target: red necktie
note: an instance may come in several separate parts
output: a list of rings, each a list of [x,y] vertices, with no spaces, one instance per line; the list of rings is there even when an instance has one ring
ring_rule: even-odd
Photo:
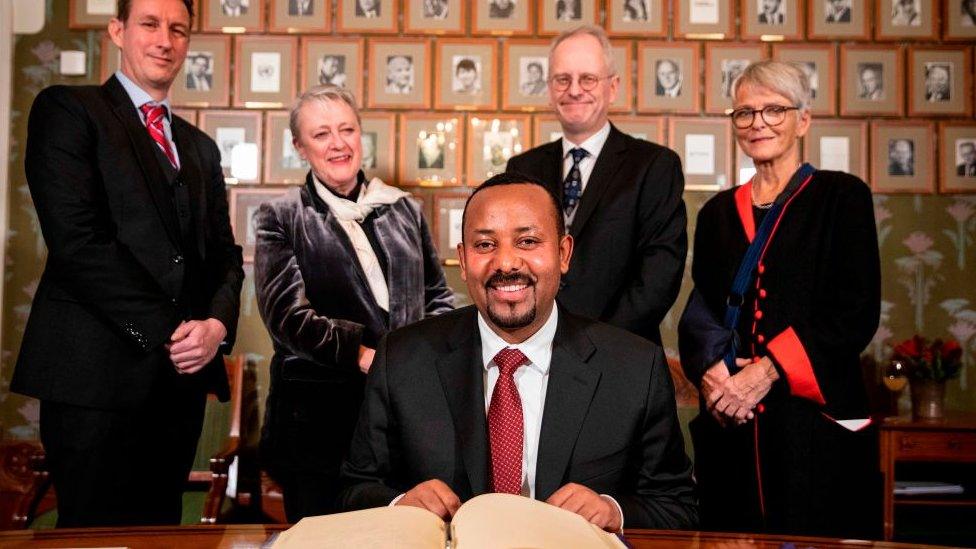
[[[141,106],[140,108],[145,117],[146,125],[150,136],[161,148],[163,152],[174,168],[179,168],[169,142],[166,138],[163,128],[163,118],[167,109],[162,105],[154,105],[147,103]]]
[[[491,457],[492,492],[517,494],[521,493],[524,429],[523,422],[522,405],[514,377],[515,370],[529,361],[519,349],[504,348],[493,359],[499,370],[499,376],[494,387],[488,411],[489,442]]]

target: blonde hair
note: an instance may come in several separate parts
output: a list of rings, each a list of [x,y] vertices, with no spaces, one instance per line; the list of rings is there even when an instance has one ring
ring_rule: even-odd
[[[812,101],[812,91],[810,82],[804,70],[796,63],[773,60],[764,60],[749,64],[731,85],[731,96],[735,97],[739,88],[745,84],[766,88],[785,97],[802,112],[810,109]]]
[[[307,103],[318,102],[341,101],[351,108],[357,120],[357,124],[361,126],[361,119],[356,102],[355,98],[349,89],[329,84],[316,86],[309,89],[302,93],[292,104],[289,115],[289,127],[294,139],[298,139],[299,134],[300,109]]]
[[[612,76],[617,74],[617,69],[611,43],[605,30],[601,27],[590,25],[583,25],[572,29],[565,31],[554,38],[551,43],[549,53],[549,64],[551,68],[553,54],[557,46],[563,42],[573,37],[583,35],[588,35],[594,38],[600,43],[606,67],[609,73],[608,76]]]

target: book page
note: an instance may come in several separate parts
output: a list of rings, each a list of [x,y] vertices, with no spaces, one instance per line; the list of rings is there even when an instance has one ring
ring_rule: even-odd
[[[598,528],[579,515],[536,500],[516,495],[495,493],[478,496],[464,503],[451,521],[452,549],[488,549],[520,547],[563,549],[569,547],[576,549],[617,549],[626,547],[617,537]]]
[[[445,547],[447,538],[446,525],[440,518],[427,510],[408,506],[394,506],[305,518],[278,536],[273,545],[273,549],[319,549],[325,547],[355,547],[359,549],[385,549],[391,547],[402,549],[441,549]]]

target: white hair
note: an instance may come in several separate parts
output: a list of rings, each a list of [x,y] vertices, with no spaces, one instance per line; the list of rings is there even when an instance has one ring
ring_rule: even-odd
[[[745,84],[766,88],[785,97],[802,112],[810,109],[812,101],[812,91],[810,82],[806,73],[797,63],[774,60],[764,60],[749,64],[732,84],[731,93],[734,98],[739,88]]]

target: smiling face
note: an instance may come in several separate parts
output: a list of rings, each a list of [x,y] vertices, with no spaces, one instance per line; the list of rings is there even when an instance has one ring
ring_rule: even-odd
[[[305,103],[299,112],[298,131],[293,143],[300,156],[309,163],[313,172],[320,181],[340,194],[348,195],[356,185],[362,159],[361,129],[354,112],[347,104],[339,100],[313,100]]]
[[[462,277],[477,308],[495,332],[509,343],[521,342],[536,332],[550,316],[561,276],[567,272],[572,251],[572,239],[567,235],[560,236],[555,216],[561,215],[543,188],[529,184],[514,184],[487,188],[474,195],[467,207],[464,218],[463,239],[458,248]]]
[[[182,0],[134,0],[126,22],[113,18],[109,24],[109,34],[113,42],[121,51],[120,71],[156,100],[165,98],[173,81],[182,66],[188,50],[190,27],[190,16]]]
[[[674,87],[678,80],[679,74],[678,70],[673,61],[665,59],[658,63],[656,72],[658,80],[661,86],[666,89],[670,89]]]
[[[587,34],[578,34],[560,42],[550,57],[550,76],[554,78],[561,75],[571,76],[572,82],[566,90],[558,91],[552,85],[548,87],[550,103],[556,113],[565,134],[578,144],[601,129],[607,121],[607,115],[610,105],[616,98],[619,78],[610,76],[599,39]],[[593,90],[585,91],[579,86],[579,77],[586,74],[601,78]]]
[[[404,88],[410,85],[412,69],[410,61],[406,58],[402,56],[393,56],[388,61],[388,79],[393,83],[399,87]]]
[[[476,70],[467,69],[462,67],[459,67],[456,73],[456,78],[463,89],[472,89],[477,78],[477,74]]]
[[[810,124],[809,111],[787,111],[780,124],[771,127],[767,124],[760,113],[756,113],[750,126],[743,129],[734,126],[736,139],[745,154],[756,162],[768,162],[782,160],[791,162],[799,160],[799,138],[806,134]],[[734,102],[734,109],[746,108],[759,109],[774,105],[789,107],[795,106],[788,98],[767,88],[755,85],[749,82],[743,82],[737,90]]]

